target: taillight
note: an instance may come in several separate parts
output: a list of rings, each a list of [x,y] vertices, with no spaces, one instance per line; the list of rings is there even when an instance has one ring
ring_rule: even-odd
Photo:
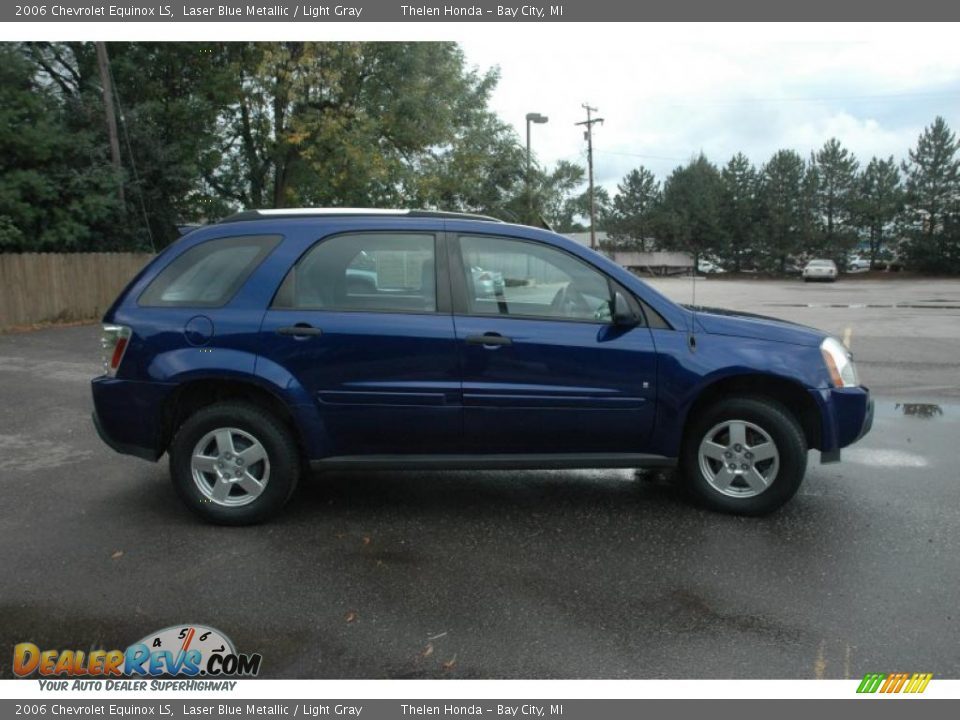
[[[102,328],[101,344],[104,373],[109,377],[114,377],[121,363],[128,345],[132,332],[129,327],[120,325],[104,324]]]

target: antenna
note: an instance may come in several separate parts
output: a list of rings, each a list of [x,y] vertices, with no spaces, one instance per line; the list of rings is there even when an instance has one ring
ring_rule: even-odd
[[[691,324],[690,333],[688,337],[688,346],[691,352],[696,352],[696,314],[697,312],[696,297],[697,271],[698,273],[697,261],[698,253],[693,253],[692,280]]]

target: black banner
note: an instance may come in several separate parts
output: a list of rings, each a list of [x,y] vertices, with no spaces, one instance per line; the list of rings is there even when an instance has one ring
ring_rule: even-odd
[[[622,0],[583,0],[525,4],[484,0],[469,2],[437,3],[414,0],[349,0],[345,4],[286,0],[190,0],[183,2],[147,0],[36,0],[6,5],[0,6],[0,22],[285,22],[296,23],[367,22],[507,22],[690,21],[932,21],[953,20],[960,16],[960,5],[932,0],[917,0],[911,3],[896,3],[889,0],[866,2],[811,0],[801,3],[774,3],[763,0],[660,0],[631,4]]]
[[[489,720],[634,720],[640,718],[704,718],[750,720],[767,718],[774,714],[780,720],[806,720],[810,717],[855,717],[868,715],[873,720],[898,720],[908,711],[912,720],[930,720],[953,716],[957,710],[957,701],[945,700],[910,701],[909,712],[902,701],[828,700],[782,701],[774,700],[674,700],[652,699],[570,700],[297,700],[242,699],[196,700],[187,699],[125,700],[44,700],[0,701],[0,717],[159,717],[177,720],[192,718],[335,718],[365,720],[398,720],[427,717],[443,720],[483,717]]]

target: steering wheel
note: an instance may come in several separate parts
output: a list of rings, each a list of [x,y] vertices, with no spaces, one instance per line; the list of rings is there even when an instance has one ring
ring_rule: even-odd
[[[593,312],[583,295],[575,288],[573,283],[571,282],[558,290],[553,299],[550,306],[551,310],[565,317],[588,317],[592,316]]]

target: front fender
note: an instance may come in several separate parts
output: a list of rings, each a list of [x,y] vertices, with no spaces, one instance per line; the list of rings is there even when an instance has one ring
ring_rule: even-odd
[[[695,337],[695,349],[691,349],[688,334],[680,331],[654,330],[656,346],[659,354],[658,396],[657,418],[652,451],[670,457],[678,457],[684,429],[691,409],[702,394],[718,383],[732,378],[761,375],[774,380],[791,383],[804,392],[826,388],[825,370],[818,348],[763,340],[697,333]]]

